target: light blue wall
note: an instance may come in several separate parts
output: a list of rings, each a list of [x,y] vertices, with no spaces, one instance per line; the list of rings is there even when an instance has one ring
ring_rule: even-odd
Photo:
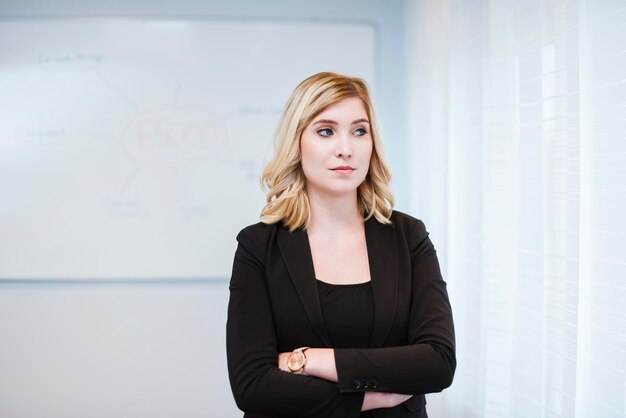
[[[224,336],[228,290],[228,278],[219,281],[87,282],[0,281],[0,394],[0,417],[65,417],[240,417],[232,399],[227,379]],[[184,1],[74,1],[38,2],[25,0],[1,3],[0,18],[68,16],[122,16],[298,19],[372,22],[378,29],[377,83],[374,97],[385,143],[394,176],[394,188],[398,209],[405,210],[409,203],[404,119],[403,62],[403,3],[399,1],[370,0],[322,1]]]

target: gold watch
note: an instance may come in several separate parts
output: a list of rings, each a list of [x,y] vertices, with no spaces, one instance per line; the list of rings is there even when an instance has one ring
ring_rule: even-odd
[[[307,360],[305,353],[306,350],[311,347],[301,347],[293,350],[288,359],[287,364],[289,370],[293,373],[299,374],[304,372],[304,367],[306,366]]]

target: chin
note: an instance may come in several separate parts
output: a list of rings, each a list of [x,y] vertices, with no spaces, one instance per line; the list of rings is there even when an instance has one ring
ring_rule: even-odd
[[[337,197],[342,197],[353,194],[356,196],[357,189],[358,185],[357,187],[345,188],[339,188],[327,189],[323,191],[326,194],[331,195]]]
[[[330,182],[325,184],[321,183],[313,184],[309,183],[308,186],[310,191],[314,190],[317,194],[334,197],[340,198],[345,196],[352,195],[356,196],[357,189],[362,182],[358,183],[354,181],[349,182]]]

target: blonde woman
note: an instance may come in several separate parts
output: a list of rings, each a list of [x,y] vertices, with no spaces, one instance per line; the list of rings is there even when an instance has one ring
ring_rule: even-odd
[[[227,350],[230,381],[236,403],[248,418],[318,417],[323,418],[382,417],[427,417],[424,393],[441,391],[451,384],[456,366],[453,320],[445,283],[441,276],[435,251],[422,221],[392,209],[393,199],[389,189],[390,173],[385,161],[368,88],[362,79],[331,73],[318,73],[301,82],[289,97],[277,130],[275,155],[262,174],[262,182],[269,194],[259,222],[240,231],[231,280],[227,328]]]

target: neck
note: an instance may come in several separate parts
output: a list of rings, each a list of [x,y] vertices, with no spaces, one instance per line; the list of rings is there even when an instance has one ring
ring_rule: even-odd
[[[309,191],[309,200],[311,211],[311,219],[308,229],[312,231],[317,230],[333,230],[335,231],[354,227],[363,224],[363,217],[359,210],[357,200],[357,195],[356,191],[347,195],[339,197],[335,196],[321,195],[313,191]]]

